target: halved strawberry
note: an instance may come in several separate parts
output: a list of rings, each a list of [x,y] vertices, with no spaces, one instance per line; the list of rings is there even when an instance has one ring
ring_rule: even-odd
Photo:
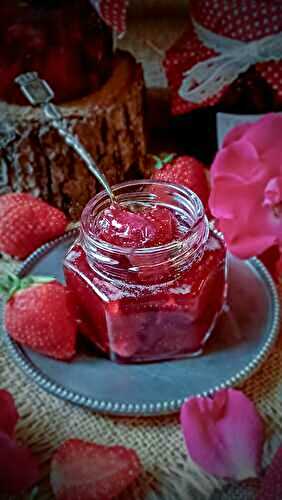
[[[56,281],[50,278],[28,277],[21,280],[11,273],[0,281],[0,291],[7,296],[4,313],[4,321],[6,329],[10,336],[18,342],[42,354],[58,359],[68,360],[74,356],[76,351],[77,324],[75,314],[75,309],[68,289]]]
[[[125,490],[141,474],[141,464],[135,451],[121,446],[113,446],[109,447],[76,439],[71,439],[62,444],[55,453],[52,460],[51,467],[50,480],[52,488],[57,500],[109,500],[115,498]]]
[[[11,193],[0,196],[0,251],[21,259],[25,258],[39,246],[64,233],[68,222],[66,216],[59,210],[38,199],[27,193]]]

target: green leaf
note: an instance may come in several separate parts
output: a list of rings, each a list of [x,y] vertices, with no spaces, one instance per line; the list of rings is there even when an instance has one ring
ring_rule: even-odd
[[[55,277],[45,276],[29,276],[22,278],[20,278],[16,275],[10,272],[9,272],[4,275],[0,277],[0,294],[3,295],[5,301],[7,301],[18,291],[26,289],[35,284],[43,284],[51,282],[55,280]]]
[[[169,163],[175,158],[176,154],[174,153],[164,153],[160,156],[152,155],[152,157],[155,161],[155,163],[154,168],[158,170],[162,169],[163,167],[164,166]]]
[[[177,155],[174,153],[172,153],[167,155],[162,159],[163,165],[164,165],[171,162],[174,158]]]

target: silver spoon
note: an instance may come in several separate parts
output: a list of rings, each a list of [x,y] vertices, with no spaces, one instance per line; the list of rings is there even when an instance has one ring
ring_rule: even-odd
[[[38,74],[34,71],[19,75],[14,81],[19,85],[22,92],[32,105],[35,106],[39,105],[43,111],[44,115],[50,120],[51,125],[55,128],[64,139],[67,144],[74,149],[76,153],[80,156],[87,166],[88,170],[92,173],[103,186],[110,198],[112,203],[115,203],[115,198],[110,186],[104,174],[95,162],[84,146],[82,145],[77,136],[72,133],[68,128],[67,123],[59,110],[51,101],[54,97],[54,93],[47,82],[39,78]]]

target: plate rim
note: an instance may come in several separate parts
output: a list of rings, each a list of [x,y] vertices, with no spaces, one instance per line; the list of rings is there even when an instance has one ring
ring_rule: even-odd
[[[141,404],[133,403],[116,403],[90,397],[84,395],[66,388],[49,377],[41,373],[40,369],[27,357],[20,345],[9,336],[2,324],[5,343],[12,358],[23,372],[28,377],[47,392],[61,399],[96,412],[116,416],[128,416],[143,417],[169,415],[178,412],[183,404],[191,397],[168,401],[150,402]],[[271,327],[269,335],[265,343],[257,354],[246,366],[233,376],[222,383],[195,395],[195,397],[210,396],[222,389],[236,386],[242,383],[259,369],[266,359],[278,337],[280,328],[280,305],[278,291],[269,272],[259,259],[254,257],[245,261],[246,265],[254,269],[267,284],[272,301],[273,315]],[[29,272],[30,266],[60,243],[76,236],[78,232],[77,227],[67,232],[63,235],[43,245],[33,252],[21,265],[16,275],[21,276]],[[1,312],[3,312],[3,305],[1,304]]]

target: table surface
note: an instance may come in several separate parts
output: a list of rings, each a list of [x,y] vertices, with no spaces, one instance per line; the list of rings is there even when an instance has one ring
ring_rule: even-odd
[[[64,440],[74,437],[107,445],[120,444],[134,448],[140,456],[145,472],[133,489],[121,497],[125,500],[186,500],[190,497],[194,500],[255,499],[255,492],[259,484],[259,480],[241,485],[233,485],[205,474],[196,467],[187,456],[180,428],[178,415],[149,418],[131,418],[102,416],[72,405],[46,393],[23,375],[9,356],[0,336],[0,387],[8,389],[14,395],[21,418],[17,428],[17,437],[30,446],[42,464],[42,478],[39,499],[53,499],[48,483],[49,461],[53,452]],[[263,465],[267,467],[282,438],[282,339],[280,335],[276,346],[260,370],[243,384],[241,388],[255,403],[266,423],[267,435]],[[12,262],[7,263],[0,260],[0,272],[15,266]]]

